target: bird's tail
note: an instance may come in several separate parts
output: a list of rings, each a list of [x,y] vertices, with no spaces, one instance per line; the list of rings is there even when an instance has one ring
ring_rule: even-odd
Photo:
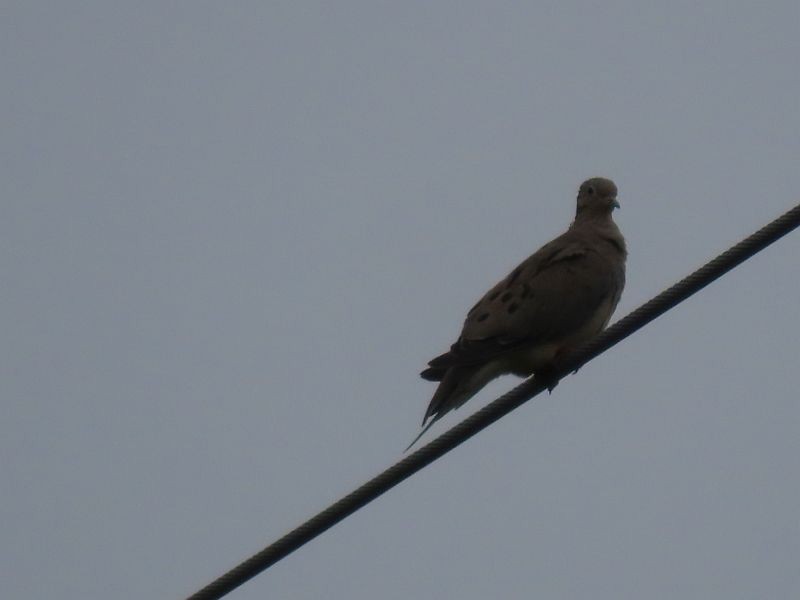
[[[439,416],[437,416],[430,420],[430,422],[424,426],[422,430],[405,449],[403,452],[406,453],[411,447],[415,445],[418,440],[430,429],[439,418]]]
[[[487,381],[478,381],[475,376],[479,374],[481,367],[469,366],[458,366],[447,369],[429,404],[422,422],[423,429],[403,452],[407,452],[429,429],[432,425],[448,412],[461,406],[481,389]]]

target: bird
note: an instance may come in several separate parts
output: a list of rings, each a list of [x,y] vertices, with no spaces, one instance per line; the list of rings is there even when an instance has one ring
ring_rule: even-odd
[[[439,382],[422,420],[423,429],[406,449],[410,449],[429,428],[447,413],[463,405],[493,379],[505,374],[527,377],[533,375],[544,378],[550,392],[558,382],[552,375],[558,360],[572,349],[595,336],[607,325],[620,299],[625,283],[626,242],[612,217],[613,210],[620,207],[617,187],[611,179],[595,177],[582,182],[578,190],[575,217],[566,232],[546,244],[520,264],[483,296],[468,312],[459,336],[448,351],[432,359],[420,375],[424,380]]]

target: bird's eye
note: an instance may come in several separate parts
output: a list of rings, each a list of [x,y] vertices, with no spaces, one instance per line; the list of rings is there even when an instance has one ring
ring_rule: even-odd
[[[594,189],[594,188],[590,186],[590,187],[587,188],[587,194],[589,195],[593,195],[595,190]]]

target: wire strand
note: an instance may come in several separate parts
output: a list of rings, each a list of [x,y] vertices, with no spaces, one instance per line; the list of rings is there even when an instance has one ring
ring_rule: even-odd
[[[191,596],[188,600],[217,600],[257,575],[454,448],[546,389],[547,383],[532,377],[465,419],[426,445],[401,460],[234,568]],[[638,308],[571,353],[559,365],[554,375],[558,380],[579,368],[740,264],[796,228],[800,225],[800,204],[745,239],[741,241]]]

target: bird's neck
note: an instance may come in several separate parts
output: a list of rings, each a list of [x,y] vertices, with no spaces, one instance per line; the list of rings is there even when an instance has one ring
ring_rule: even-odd
[[[583,211],[577,214],[575,219],[570,226],[569,230],[598,236],[602,238],[618,248],[623,255],[627,253],[624,239],[619,229],[607,211],[603,213]]]
[[[616,228],[616,225],[613,220],[610,211],[606,210],[589,210],[585,209],[577,212],[571,228],[584,226],[597,227],[602,227],[607,226]]]

